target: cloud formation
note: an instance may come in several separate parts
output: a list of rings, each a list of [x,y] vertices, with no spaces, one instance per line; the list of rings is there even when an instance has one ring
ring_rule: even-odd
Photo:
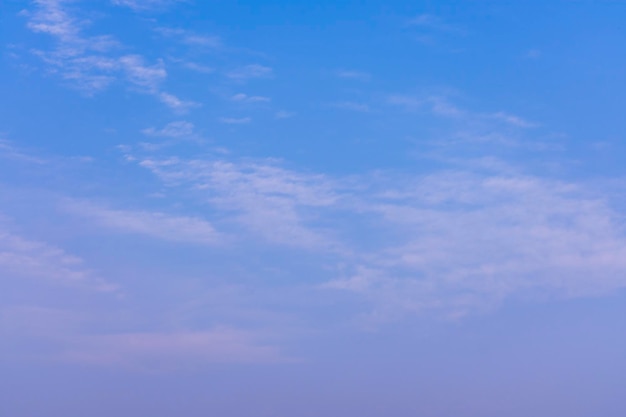
[[[176,111],[185,111],[200,104],[180,99],[172,94],[162,90],[162,84],[168,76],[162,59],[153,64],[146,63],[146,58],[138,54],[122,54],[123,45],[111,35],[101,35],[91,36],[84,33],[91,24],[87,19],[80,19],[72,13],[71,2],[60,0],[37,0],[35,9],[28,14],[29,18],[27,25],[32,32],[47,34],[56,42],[52,49],[35,49],[35,54],[39,56],[47,66],[49,71],[58,75],[69,84],[77,88],[87,95],[92,95],[104,90],[117,81],[123,80],[127,85],[142,93],[152,95],[169,107]],[[165,2],[119,1],[118,4],[139,8]]]
[[[0,221],[0,275],[4,281],[21,278],[41,279],[61,285],[80,287],[98,291],[110,292],[116,290],[118,286],[108,283],[99,277],[85,265],[83,259],[68,253],[62,249],[43,242],[26,238],[10,232],[6,226],[6,221]]]
[[[343,271],[354,271],[329,282],[324,287],[356,292],[371,299],[375,309],[394,311],[386,315],[439,311],[445,315],[460,315],[491,308],[508,298],[537,294],[560,297],[601,295],[626,286],[622,272],[626,267],[626,232],[621,226],[623,219],[611,206],[608,196],[596,193],[586,186],[526,174],[505,163],[469,166],[435,172],[422,176],[387,176],[379,172],[376,177],[337,178],[291,171],[269,162],[236,163],[231,161],[139,158],[139,164],[151,171],[169,186],[183,186],[195,190],[201,199],[204,192],[214,208],[225,213],[233,213],[242,226],[272,243],[321,251],[335,250],[342,257]],[[350,233],[340,221],[342,212],[362,226],[358,234]]]
[[[187,243],[215,245],[223,242],[223,238],[210,223],[200,218],[184,216],[174,216],[159,212],[117,210],[106,208],[85,201],[69,200],[64,205],[65,210],[93,220],[103,227],[117,231],[143,235],[167,241]]]
[[[251,79],[262,78],[267,78],[272,76],[273,72],[272,68],[258,64],[252,64],[237,68],[231,71],[226,75],[233,80],[242,81],[246,81]]]

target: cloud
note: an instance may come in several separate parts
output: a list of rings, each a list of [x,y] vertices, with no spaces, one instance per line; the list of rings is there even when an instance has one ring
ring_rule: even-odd
[[[400,108],[405,111],[425,115],[433,115],[454,122],[449,125],[452,131],[447,140],[437,141],[440,145],[445,143],[449,144],[453,142],[478,143],[485,143],[532,148],[538,149],[547,145],[537,141],[523,142],[514,137],[520,134],[523,130],[540,127],[538,123],[531,122],[520,116],[503,111],[491,112],[478,112],[460,106],[452,101],[445,95],[392,95],[387,98],[387,103]]]
[[[449,101],[445,96],[435,95],[426,96],[398,95],[390,95],[387,100],[389,104],[395,105],[403,108],[407,111],[428,111],[435,115],[450,118],[458,118],[466,116],[467,112]]]
[[[200,365],[219,363],[264,363],[283,362],[288,360],[276,346],[262,341],[268,337],[262,332],[223,326],[194,330],[180,330],[120,331],[110,330],[105,333],[98,325],[105,314],[111,314],[111,310],[98,313],[92,309],[88,312],[73,311],[30,305],[17,305],[0,307],[0,337],[11,343],[6,346],[18,347],[13,353],[5,349],[4,356],[12,360],[21,359],[31,360],[34,354],[39,360],[45,359],[57,362],[68,362],[111,367],[121,367],[150,372],[159,371],[175,371],[181,369],[196,368]]]
[[[183,66],[188,69],[199,73],[208,74],[215,72],[214,68],[211,67],[206,65],[200,64],[193,62],[184,62]]]
[[[626,233],[621,225],[624,217],[612,210],[606,200],[579,185],[527,175],[497,172],[489,174],[467,171],[444,171],[406,181],[403,188],[391,185],[379,196],[363,204],[362,208],[381,215],[380,222],[388,232],[397,236],[395,243],[364,256],[348,277],[328,282],[325,287],[362,294],[373,302],[378,319],[435,311],[450,316],[462,315],[495,307],[508,298],[519,296],[577,297],[602,295],[626,286],[626,279],[622,272],[626,266]]]
[[[450,24],[446,22],[441,18],[431,14],[425,13],[420,15],[419,15],[409,21],[409,25],[420,27],[426,29],[444,32],[459,33],[464,33],[463,29],[458,26]]]
[[[36,164],[45,164],[46,162],[44,159],[33,156],[26,153],[19,149],[10,141],[4,139],[0,139],[0,157],[11,160]]]
[[[158,95],[160,101],[165,104],[170,108],[175,111],[179,113],[184,113],[193,108],[201,107],[201,104],[193,101],[187,100],[183,100],[172,94],[165,92],[160,92]]]
[[[511,125],[522,128],[529,128],[536,127],[537,124],[528,121],[518,116],[507,113],[500,111],[502,112],[497,112],[490,115],[495,119],[500,120]]]
[[[237,118],[235,118],[224,117],[219,119],[221,123],[227,124],[231,124],[235,125],[240,124],[247,124],[251,122],[253,120],[249,117]]]
[[[127,7],[131,9],[136,12],[155,11],[161,11],[165,10],[169,7],[174,5],[177,3],[185,2],[187,0],[111,0],[112,4],[119,6]]]
[[[275,118],[278,119],[285,119],[293,117],[295,114],[296,113],[292,112],[282,110],[275,113]]]
[[[234,94],[231,98],[232,101],[244,103],[259,103],[264,102],[266,103],[271,101],[272,100],[268,97],[260,96],[249,96],[243,93]]]
[[[432,312],[449,316],[457,316],[495,307],[509,298],[537,294],[550,297],[594,296],[626,287],[626,279],[621,272],[626,268],[626,232],[621,225],[624,217],[610,207],[608,195],[599,194],[581,184],[564,182],[522,173],[502,161],[434,172],[423,175],[393,175],[379,172],[373,177],[367,175],[342,179],[288,170],[271,161],[243,162],[171,158],[138,158],[139,164],[152,172],[168,186],[188,188],[211,204],[214,209],[270,243],[304,248],[319,253],[335,252],[340,257],[345,276],[330,280],[324,287],[357,293],[370,300],[379,319]],[[342,224],[340,213],[349,216],[350,222]],[[348,231],[355,224],[361,225],[357,234]]]
[[[0,221],[0,276],[4,279],[29,278],[36,278],[64,285],[87,288],[98,291],[114,291],[118,288],[96,276],[94,272],[87,268],[81,258],[71,255],[61,249],[43,242],[25,238],[8,231],[4,224]]]
[[[147,66],[144,61],[143,57],[136,55],[129,55],[119,58],[119,62],[126,73],[128,81],[140,87],[145,88],[150,91],[156,91],[160,85],[167,76],[167,73],[163,67],[162,61],[152,66]]]
[[[227,75],[230,78],[239,81],[245,81],[250,79],[261,78],[267,78],[271,76],[273,72],[272,68],[265,66],[257,64],[251,64],[236,69],[229,72]]]
[[[175,138],[179,138],[192,136],[194,133],[194,124],[186,121],[177,121],[169,123],[161,129],[149,128],[142,130],[145,135],[152,136]]]
[[[341,78],[354,80],[361,81],[367,81],[371,80],[371,74],[365,72],[352,70],[340,70],[336,72],[337,77]]]
[[[37,50],[33,51],[50,67],[53,72],[59,72],[64,79],[72,83],[87,94],[92,94],[105,88],[115,80],[110,73],[116,69],[119,63],[103,54],[119,47],[118,42],[108,35],[100,36],[85,36],[82,31],[88,24],[88,20],[80,20],[71,15],[66,8],[67,2],[56,0],[39,0],[35,2],[36,8],[29,16],[27,27],[34,32],[46,34],[56,40],[56,46],[50,51]]]
[[[217,328],[207,331],[123,333],[81,337],[62,354],[61,359],[70,361],[108,366],[119,365],[151,369],[193,366],[202,363],[247,363],[278,362],[284,360],[278,350],[273,346],[258,344],[255,333],[227,328]]]
[[[222,45],[219,37],[214,36],[200,35],[188,35],[184,38],[184,42],[189,45],[207,47],[216,48]]]
[[[49,50],[34,49],[34,53],[41,58],[51,72],[59,75],[66,81],[88,95],[92,95],[104,90],[117,81],[122,80],[142,93],[153,95],[175,111],[185,111],[193,107],[198,107],[197,103],[182,100],[172,94],[161,91],[161,85],[168,76],[163,61],[159,60],[154,64],[148,64],[143,56],[135,54],[119,54],[123,46],[110,35],[88,36],[84,34],[84,29],[89,26],[89,20],[80,20],[71,14],[68,6],[71,2],[55,0],[39,0],[35,2],[36,8],[30,15],[27,25],[33,32],[47,34],[55,40],[55,46]],[[148,5],[156,2],[133,2],[118,2],[128,6]]]
[[[224,238],[215,229],[210,223],[205,220],[196,217],[180,216],[174,216],[159,212],[120,210],[109,209],[86,201],[69,200],[64,203],[63,207],[66,211],[93,220],[104,228],[119,232],[143,235],[162,240],[176,242],[209,245],[216,245],[224,242]]]
[[[178,39],[183,43],[189,46],[208,48],[214,49],[222,46],[221,40],[218,36],[208,35],[200,35],[190,31],[182,29],[179,29],[160,27],[155,30],[162,35],[168,37],[174,37]]]
[[[267,162],[236,163],[220,160],[191,160],[145,158],[138,163],[152,172],[169,186],[182,186],[191,188],[202,198],[206,198],[217,210],[234,215],[234,220],[250,231],[268,241],[295,247],[314,247],[332,251],[337,248],[336,243],[323,228],[315,227],[315,219],[320,215],[314,211],[333,206],[336,197],[324,176],[303,174],[287,170]]]

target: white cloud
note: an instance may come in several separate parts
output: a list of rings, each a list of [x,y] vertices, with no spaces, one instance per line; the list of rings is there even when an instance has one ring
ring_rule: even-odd
[[[161,129],[149,128],[142,130],[142,133],[149,136],[155,136],[175,138],[179,138],[192,136],[194,133],[194,126],[192,123],[185,121],[178,121],[169,123]]]
[[[34,49],[34,53],[42,59],[52,73],[58,74],[62,79],[88,95],[92,95],[105,89],[115,82],[122,80],[144,93],[153,95],[175,111],[185,111],[199,104],[182,100],[172,94],[160,91],[160,86],[167,76],[167,72],[162,61],[158,59],[155,64],[147,64],[144,56],[133,54],[120,55],[119,50],[123,47],[110,35],[86,36],[83,29],[90,25],[88,20],[80,20],[70,13],[69,2],[57,0],[37,0],[35,9],[30,15],[27,25],[34,32],[47,34],[55,40],[55,46],[49,50]],[[139,7],[157,2],[120,1],[119,4]]]
[[[365,72],[352,70],[340,70],[336,72],[337,77],[347,79],[349,79],[361,81],[369,81],[371,78],[371,74]]]
[[[83,287],[100,291],[115,291],[117,287],[99,278],[85,266],[83,260],[66,252],[61,249],[43,242],[28,239],[8,231],[4,224],[0,221],[0,276],[4,279],[11,279],[21,277],[43,279],[63,285],[69,285],[79,287]]]
[[[82,29],[88,25],[88,20],[80,20],[71,15],[66,8],[68,2],[55,0],[39,0],[35,2],[36,8],[29,16],[27,27],[34,32],[46,34],[56,40],[56,45],[52,50],[46,51],[34,49],[34,53],[40,57],[49,67],[54,72],[59,72],[62,77],[86,93],[92,94],[105,88],[116,79],[110,73],[116,70],[118,63],[104,54],[118,47],[119,43],[109,36],[85,36]]]
[[[249,117],[237,118],[235,118],[224,117],[219,119],[221,123],[227,124],[231,124],[235,125],[240,124],[247,124],[251,122],[253,120]]]
[[[234,94],[231,98],[232,101],[244,103],[266,103],[271,101],[272,100],[268,97],[260,96],[249,96],[243,93]]]
[[[227,75],[229,78],[240,81],[245,81],[249,79],[260,78],[266,78],[271,76],[273,72],[272,68],[265,66],[257,64],[251,64],[236,69],[229,72]]]
[[[186,44],[196,46],[216,48],[222,45],[219,37],[215,36],[199,35],[187,35],[183,40]]]
[[[463,29],[458,26],[450,24],[446,22],[441,18],[431,14],[425,13],[420,15],[419,15],[409,21],[409,25],[420,27],[426,29],[444,32],[459,33],[464,33]]]
[[[126,73],[128,81],[137,86],[145,88],[149,91],[156,91],[167,76],[167,73],[161,61],[156,64],[151,66],[146,65],[143,57],[136,55],[127,55],[119,58],[119,62]]]
[[[336,243],[323,228],[315,227],[316,211],[334,205],[336,196],[324,176],[303,174],[283,169],[268,162],[250,163],[238,163],[216,160],[144,159],[139,164],[150,170],[170,186],[179,185],[190,187],[210,201],[214,207],[227,213],[235,213],[235,220],[251,231],[272,242],[298,247],[315,247],[333,251],[337,248]]]
[[[455,316],[496,306],[507,298],[536,294],[555,297],[593,296],[626,287],[626,230],[622,227],[624,216],[610,207],[610,195],[598,193],[583,184],[565,182],[525,174],[501,161],[479,164],[463,164],[464,168],[413,176],[384,174],[337,178],[285,169],[273,160],[239,161],[144,157],[136,159],[140,165],[150,170],[169,187],[186,187],[222,214],[221,221],[236,222],[247,231],[271,243],[303,248],[319,253],[333,253],[341,258],[342,270],[347,272],[325,286],[355,292],[371,300],[379,318],[432,311]]]
[[[193,108],[201,107],[201,104],[196,102],[187,100],[183,100],[172,94],[165,92],[160,92],[158,95],[160,101],[165,104],[173,110],[180,113],[184,113]]]
[[[178,39],[186,45],[213,49],[221,47],[222,45],[221,39],[217,36],[209,35],[200,35],[183,29],[179,29],[160,27],[155,30],[162,35],[168,37],[174,37]]]
[[[282,110],[275,113],[275,118],[278,119],[285,119],[293,117],[295,114],[296,113],[292,112]]]
[[[86,201],[68,200],[64,205],[64,209],[72,213],[91,219],[106,228],[122,232],[143,235],[167,241],[214,245],[223,243],[224,239],[208,221],[196,217],[180,216],[175,216],[159,212],[120,210],[116,210],[102,207]]]
[[[363,205],[362,210],[370,210],[381,215],[381,224],[398,237],[395,243],[365,256],[351,276],[328,283],[326,287],[359,293],[371,299],[379,317],[434,310],[442,311],[445,315],[459,315],[493,307],[507,298],[521,295],[560,296],[591,296],[604,294],[626,286],[626,278],[621,271],[626,270],[626,234],[622,226],[623,217],[611,209],[607,202],[579,185],[517,174],[494,173],[485,175],[466,171],[436,173],[410,181],[401,189],[391,186],[384,193]]]
[[[490,115],[495,119],[500,120],[511,125],[522,128],[529,128],[536,127],[537,125],[522,118],[521,117],[504,112],[497,112]]]
[[[130,8],[134,11],[138,12],[149,11],[158,11],[166,9],[170,6],[183,2],[188,0],[111,0],[114,5],[126,7]]]
[[[488,113],[472,111],[456,104],[444,95],[428,95],[424,96],[414,95],[392,95],[387,98],[388,104],[396,106],[410,112],[434,115],[455,122],[450,126],[457,131],[450,136],[462,141],[471,142],[484,142],[497,143],[509,146],[542,146],[537,142],[522,144],[509,133],[540,126],[538,124],[527,120],[523,117],[502,111]],[[503,125],[513,129],[502,130]]]
[[[12,142],[4,139],[0,139],[0,157],[7,159],[37,164],[44,164],[47,162],[45,160],[25,153],[21,150],[14,146]]]
[[[393,95],[388,98],[388,103],[394,105],[404,108],[407,111],[428,111],[437,116],[452,118],[459,118],[467,116],[469,113],[449,101],[445,96],[435,95],[425,96],[399,95]]]
[[[209,66],[193,62],[184,62],[183,66],[188,69],[199,73],[208,74],[215,72],[214,68],[213,68]]]

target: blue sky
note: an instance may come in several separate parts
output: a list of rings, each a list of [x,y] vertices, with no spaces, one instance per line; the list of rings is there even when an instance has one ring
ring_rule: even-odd
[[[102,0],[9,0],[2,3],[0,92],[0,414],[13,417],[152,416],[494,416],[624,416],[623,387],[626,383],[626,259],[624,142],[626,97],[626,5],[618,2],[284,1]]]

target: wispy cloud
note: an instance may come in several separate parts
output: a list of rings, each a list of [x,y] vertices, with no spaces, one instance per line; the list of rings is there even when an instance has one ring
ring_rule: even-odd
[[[146,150],[150,150],[154,151],[178,144],[183,140],[188,141],[190,140],[197,143],[203,142],[201,138],[195,131],[195,127],[192,123],[185,121],[177,121],[166,124],[167,125],[160,129],[152,127],[148,128],[142,130],[142,133],[147,136],[153,138],[164,138],[165,140],[158,142],[142,142],[138,145]]]
[[[67,9],[67,2],[55,0],[37,0],[35,9],[29,13],[27,27],[36,33],[47,34],[56,40],[56,47],[50,51],[35,50],[35,54],[41,57],[53,72],[59,72],[64,79],[72,83],[85,92],[89,94],[102,90],[112,83],[115,79],[111,74],[119,65],[117,61],[104,54],[118,48],[119,43],[110,36],[85,36],[83,30],[90,22],[74,17]]]
[[[88,95],[92,95],[105,89],[115,82],[121,80],[142,93],[154,95],[162,102],[177,111],[184,111],[198,104],[182,100],[171,94],[161,90],[161,85],[168,76],[162,59],[153,64],[148,64],[143,56],[136,54],[121,54],[122,45],[110,35],[89,36],[84,33],[90,22],[85,19],[79,19],[70,12],[69,6],[71,2],[52,0],[37,0],[35,9],[30,13],[27,25],[32,31],[49,35],[57,42],[51,50],[36,49],[35,53],[46,63],[50,71],[59,75],[66,81]],[[154,2],[119,2],[129,6],[134,5],[138,7]]]
[[[539,127],[539,124],[530,121],[520,116],[503,111],[491,112],[474,111],[460,106],[452,101],[445,95],[393,95],[388,97],[387,103],[400,108],[408,112],[414,112],[426,115],[430,114],[453,122],[450,126],[454,132],[450,135],[462,141],[485,142],[499,143],[510,146],[521,146],[520,142],[507,133],[514,132],[521,132],[522,130]],[[523,146],[532,146],[530,143]]]
[[[349,79],[361,81],[370,81],[371,79],[371,74],[365,72],[352,70],[340,70],[336,72],[337,77],[347,79]]]
[[[594,296],[625,287],[626,281],[620,272],[626,267],[626,235],[619,216],[606,202],[578,185],[518,174],[504,173],[481,174],[467,171],[451,171],[433,174],[407,182],[404,190],[391,187],[365,206],[383,216],[381,220],[402,237],[396,244],[366,256],[350,277],[330,282],[326,287],[359,293],[373,300],[379,319],[432,310],[455,316],[494,307],[507,298],[535,294],[558,296]]]
[[[213,330],[180,332],[126,333],[81,337],[60,358],[65,360],[109,366],[118,365],[149,369],[162,367],[171,368],[192,366],[204,363],[244,363],[279,362],[285,360],[276,347],[257,342],[258,336],[252,332],[226,328],[217,328]]]
[[[333,251],[336,247],[326,231],[306,224],[316,220],[315,210],[333,206],[336,196],[324,176],[302,174],[284,169],[270,163],[236,163],[219,160],[193,160],[145,158],[138,163],[153,172],[167,184],[189,187],[202,195],[218,209],[237,214],[236,220],[251,231],[272,242],[300,247],[315,247]]]
[[[275,118],[278,119],[285,119],[293,117],[295,114],[294,112],[284,111],[286,110],[282,110],[275,113]]]
[[[167,37],[174,37],[184,44],[197,47],[214,49],[223,46],[220,37],[212,35],[203,35],[192,32],[188,30],[176,28],[159,27],[155,29],[160,34]]]
[[[432,30],[447,32],[458,33],[464,33],[463,29],[459,26],[451,24],[446,21],[440,17],[432,14],[425,13],[417,16],[410,20],[409,23],[410,25]]]
[[[205,196],[215,209],[232,214],[243,227],[272,243],[324,252],[333,251],[341,257],[343,275],[323,286],[357,293],[372,301],[372,320],[387,320],[410,314],[433,312],[447,316],[457,316],[495,307],[507,298],[537,294],[559,297],[595,296],[626,287],[626,280],[621,272],[626,268],[626,230],[621,226],[623,219],[610,205],[606,197],[581,184],[564,182],[525,174],[503,163],[438,171],[420,176],[377,175],[346,179],[290,171],[270,162],[240,162],[145,158],[138,163],[150,170],[169,186],[186,186]],[[357,236],[347,232],[336,213],[347,213],[362,226]],[[378,242],[372,246],[363,242]]]
[[[69,200],[63,204],[63,208],[67,211],[80,216],[91,219],[103,227],[113,231],[135,234],[139,234],[167,241],[213,245],[223,243],[224,239],[208,221],[196,217],[180,216],[175,216],[159,212],[120,210],[110,209],[87,201]]]
[[[178,3],[186,2],[188,0],[111,0],[112,4],[119,6],[127,7],[137,12],[152,11],[161,11],[165,10],[169,7],[174,5]]]
[[[127,79],[134,85],[144,88],[151,92],[157,91],[162,82],[166,79],[167,74],[162,61],[150,66],[145,64],[144,58],[138,55],[129,55],[119,58],[119,62],[127,75]]]
[[[497,120],[499,120],[511,125],[522,128],[528,128],[537,127],[537,124],[524,119],[518,116],[514,115],[504,112],[500,111],[492,114],[490,116]]]
[[[154,127],[143,129],[142,131],[145,135],[152,136],[166,137],[173,138],[180,138],[192,136],[194,133],[194,127],[193,123],[186,121],[177,121],[166,124],[167,125],[160,129],[152,128]]]
[[[221,123],[227,124],[238,125],[244,124],[248,124],[253,120],[249,117],[236,118],[228,117],[223,117],[219,119]]]
[[[110,367],[121,367],[145,372],[166,371],[194,368],[205,364],[226,363],[268,363],[290,361],[280,349],[268,341],[267,332],[236,328],[231,326],[212,326],[207,328],[178,330],[164,329],[152,329],[148,331],[103,331],[92,324],[102,319],[101,314],[93,310],[86,312],[74,311],[27,305],[0,307],[0,336],[18,346],[23,345],[19,354],[22,359],[31,359],[33,343],[37,345],[36,357],[57,362],[69,362]],[[84,330],[88,325],[89,331]]]
[[[215,70],[213,67],[201,64],[194,62],[186,62],[182,64],[184,65],[183,66],[188,69],[196,72],[206,74],[210,74],[215,72]]]
[[[401,107],[408,111],[429,111],[436,115],[446,117],[456,118],[465,116],[467,112],[451,102],[449,99],[444,96],[438,95],[422,96],[402,95],[393,95],[388,98],[388,103],[394,105]]]
[[[231,98],[232,101],[243,103],[266,103],[271,101],[272,100],[268,97],[262,96],[250,96],[243,93],[234,94]]]
[[[201,107],[201,103],[189,100],[183,100],[176,96],[172,94],[165,92],[160,92],[158,95],[159,100],[170,108],[176,112],[180,113],[184,113],[193,108]]]
[[[45,160],[32,155],[25,152],[17,147],[10,141],[0,138],[0,158],[2,158],[37,164],[44,164],[47,162]]]
[[[272,76],[273,72],[272,68],[265,66],[257,64],[251,64],[233,70],[227,73],[228,77],[234,80],[241,81],[245,81],[250,79],[261,78],[267,78]]]
[[[115,291],[118,287],[103,280],[87,267],[81,258],[74,256],[59,248],[44,242],[29,239],[10,232],[5,225],[5,221],[0,220],[0,276],[4,279],[33,278],[44,279],[51,282],[71,286],[82,287],[99,291]]]

